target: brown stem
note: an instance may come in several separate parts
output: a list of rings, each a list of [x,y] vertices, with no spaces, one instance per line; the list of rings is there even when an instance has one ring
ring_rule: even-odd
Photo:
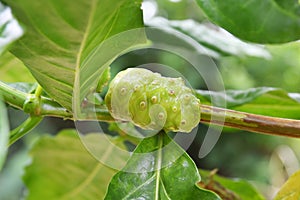
[[[223,125],[229,127],[236,128],[249,131],[254,132],[272,135],[288,136],[289,137],[300,138],[300,120],[296,120],[280,118],[259,115],[247,113],[231,110],[209,106],[207,105],[201,105],[201,122],[205,122],[214,124],[219,125]]]

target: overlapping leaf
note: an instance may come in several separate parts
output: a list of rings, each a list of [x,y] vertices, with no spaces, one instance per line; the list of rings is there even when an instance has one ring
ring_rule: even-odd
[[[12,55],[6,51],[12,43],[23,35],[23,30],[16,20],[13,16],[9,7],[5,6],[0,2],[0,59],[0,80],[8,82],[21,81],[32,81],[33,79],[28,71],[21,62]]]
[[[198,42],[203,46],[202,53],[215,57],[222,55],[247,56],[253,56],[267,58],[271,57],[269,53],[264,47],[253,44],[247,43],[242,41],[230,34],[222,28],[218,28],[211,24],[202,24],[195,21],[191,19],[185,20],[168,20],[159,16],[148,21],[146,25],[157,27],[161,29],[167,29],[181,32],[189,36]]]
[[[212,21],[242,39],[254,42],[263,43],[282,43],[300,39],[300,4],[298,0],[281,1],[277,0],[246,0],[197,0],[198,4]]]
[[[32,163],[26,169],[26,173],[24,179],[26,185],[29,191],[28,199],[43,199],[47,200],[58,199],[72,199],[76,200],[87,199],[103,199],[107,186],[111,178],[116,172],[116,170],[106,166],[94,158],[92,154],[84,147],[77,135],[76,130],[65,130],[54,138],[50,137],[44,137],[40,139],[31,151],[33,159]],[[108,145],[106,142],[95,144],[95,141],[106,141],[101,137],[107,137],[102,134],[90,134],[83,137],[85,144],[93,146],[93,153],[95,153],[104,159],[114,161],[118,164],[124,162],[123,158],[111,151],[106,150]]]
[[[15,88],[15,89],[25,93],[33,93],[37,87],[38,84],[36,83],[19,82],[18,82],[14,82],[14,83],[7,84],[11,87]]]
[[[260,194],[257,191],[250,183],[245,180],[237,179],[231,179],[227,178],[214,174],[211,172],[203,170],[200,170],[200,175],[202,176],[202,180],[200,184],[204,186],[202,187],[209,188],[216,192],[224,199],[228,199],[233,200],[237,199],[248,200],[264,200],[264,197]]]
[[[7,49],[10,44],[22,36],[23,32],[23,29],[21,28],[16,20],[12,15],[11,10],[9,7],[5,6],[0,2],[0,55]]]
[[[212,192],[199,188],[195,185],[200,179],[197,168],[191,158],[176,144],[165,134],[157,134],[157,135],[143,140],[138,146],[124,168],[114,176],[109,186],[105,199],[110,200],[121,199],[126,200],[132,199],[163,200],[192,199],[215,200],[220,199],[217,195]]]
[[[297,171],[297,172],[293,174],[283,186],[277,194],[274,200],[296,200],[300,199],[300,171]]]
[[[29,71],[21,61],[9,52],[5,52],[0,58],[0,80],[6,82],[35,82],[35,79],[34,79]]]
[[[201,90],[197,90],[197,96],[203,104],[212,104],[211,101],[213,101],[213,106],[223,106],[225,101],[227,108],[252,113],[265,115],[279,117],[287,118],[300,119],[300,108],[299,95],[294,93],[289,94],[285,91],[281,89],[265,87],[261,87],[259,88],[253,88],[246,90],[228,90],[224,93],[225,92],[218,92]]]
[[[94,0],[90,1],[80,0],[75,2],[67,0],[33,1],[24,0],[5,0],[4,2],[11,6],[15,15],[26,27],[26,33],[24,37],[18,41],[12,50],[13,54],[23,61],[43,88],[47,91],[48,94],[63,106],[70,110],[78,108],[85,95],[96,87],[99,75],[109,65],[112,60],[126,49],[134,45],[139,44],[144,41],[143,32],[139,31],[134,31],[124,35],[116,36],[119,33],[134,29],[142,26],[141,1],[119,0]]]

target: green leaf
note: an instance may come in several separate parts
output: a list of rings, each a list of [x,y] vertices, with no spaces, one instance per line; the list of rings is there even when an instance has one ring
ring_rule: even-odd
[[[8,52],[5,52],[0,58],[0,80],[4,82],[35,82],[35,80],[32,76],[30,72],[21,61],[12,54]]]
[[[93,155],[85,148],[81,142],[75,130],[65,130],[55,137],[42,137],[35,145],[31,152],[33,159],[31,164],[26,169],[26,173],[24,177],[24,181],[29,191],[28,199],[43,199],[47,200],[60,199],[72,199],[76,200],[87,199],[103,199],[105,193],[111,177],[116,173],[116,170],[106,166],[94,158],[95,154],[100,155],[99,159],[103,161],[109,160],[113,160],[120,163],[124,162],[123,158],[116,155],[114,151],[108,151],[108,144],[104,142],[104,137],[109,137],[102,134],[89,134],[83,137],[84,144],[88,146],[92,146]]]
[[[96,91],[99,93],[103,92],[104,87],[107,86],[111,77],[110,76],[110,67],[109,67],[104,71],[103,71],[100,77],[99,81],[97,85]]]
[[[217,193],[224,199],[229,199],[234,200],[232,199],[249,200],[264,200],[265,198],[260,194],[257,191],[250,183],[244,180],[238,179],[231,179],[220,176],[208,171],[202,170],[200,170],[200,174],[202,177],[201,185],[202,185],[206,188],[207,188],[211,189]]]
[[[282,43],[300,39],[300,17],[299,6],[300,4],[298,0],[281,1],[277,0],[250,0],[246,1],[242,0],[197,0],[199,5],[210,19],[215,23],[224,28],[241,39],[259,43]]]
[[[270,116],[287,118],[300,119],[300,109],[299,94],[292,93],[290,94],[285,91],[281,89],[265,87],[261,87],[259,88],[253,88],[246,90],[227,90],[225,93],[221,92],[208,91],[204,90],[197,90],[197,96],[200,100],[202,104],[211,104],[212,100],[214,106],[223,106],[225,101],[228,108],[240,111]]]
[[[292,175],[282,187],[274,199],[275,200],[299,200],[300,198],[300,171],[298,171]]]
[[[36,90],[37,86],[37,84],[35,83],[19,82],[15,82],[13,83],[9,83],[8,85],[16,89],[17,90],[27,93],[32,93]]]
[[[247,43],[242,41],[230,34],[226,31],[211,24],[202,24],[195,21],[191,19],[185,20],[169,20],[161,17],[157,17],[151,20],[146,24],[157,27],[161,29],[167,29],[179,31],[189,36],[198,42],[206,48],[218,55],[214,57],[217,57],[222,55],[249,56],[254,56],[258,57],[269,58],[270,54],[264,47],[253,44]],[[211,55],[214,56],[214,54]]]
[[[9,137],[9,124],[6,109],[5,105],[2,101],[1,96],[0,97],[0,170],[1,170],[4,164],[6,156],[8,143]]]
[[[110,183],[105,199],[109,200],[122,199],[150,199],[148,200],[159,199],[161,200],[170,199],[174,200],[179,199],[196,199],[209,200],[220,199],[217,195],[210,191],[198,188],[195,184],[201,180],[197,169],[191,158],[186,154],[184,150],[175,143],[165,134],[160,133],[154,136],[144,139],[138,146],[122,171],[119,172],[115,175]]]
[[[95,0],[89,1],[83,0],[79,0],[75,2],[67,0],[53,0],[45,1],[3,0],[10,6],[17,17],[26,27],[26,33],[22,39],[18,41],[12,50],[13,54],[23,61],[40,84],[50,96],[63,106],[70,110],[75,109],[74,112],[80,114],[79,112],[81,102],[89,92],[95,90],[100,76],[105,69],[112,61],[115,58],[128,48],[141,43],[145,40],[143,30],[131,30],[142,26],[141,0],[134,1],[128,0]]]
[[[12,15],[11,10],[8,6],[4,6],[0,1],[0,56],[10,45],[10,44],[19,38],[23,35],[23,30],[19,25],[15,18]]]

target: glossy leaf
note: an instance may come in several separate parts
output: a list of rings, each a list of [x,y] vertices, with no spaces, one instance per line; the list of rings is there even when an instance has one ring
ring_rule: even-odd
[[[10,44],[19,38],[23,35],[23,30],[20,26],[17,21],[13,16],[11,12],[11,10],[8,6],[4,6],[0,1],[0,56],[10,45]]]
[[[191,19],[185,20],[169,20],[161,17],[157,17],[150,20],[147,24],[148,25],[156,27],[163,29],[167,29],[179,31],[189,36],[211,51],[215,52],[215,54],[219,56],[223,55],[246,56],[254,56],[258,57],[269,58],[270,54],[264,47],[244,42],[237,38],[232,35],[225,30],[208,23],[204,24],[199,23]]]
[[[298,0],[281,1],[277,0],[250,0],[246,1],[242,0],[197,0],[198,3],[208,17],[212,21],[230,32],[240,38],[246,40],[259,43],[282,43],[300,39],[300,14],[299,10],[300,4]]]
[[[228,90],[224,93],[222,92],[218,92],[202,90],[197,90],[197,96],[200,100],[202,104],[211,104],[212,100],[214,106],[223,106],[225,101],[228,108],[251,113],[287,118],[300,119],[300,103],[298,97],[298,95],[294,93],[290,94],[285,91],[281,89],[265,87],[261,87],[259,88],[253,88],[246,90]]]
[[[79,112],[80,103],[89,92],[95,90],[100,75],[111,62],[115,58],[125,50],[132,46],[144,42],[144,35],[141,30],[129,32],[124,35],[118,35],[118,33],[141,27],[142,23],[141,1],[119,0],[94,0],[90,1],[80,0],[75,2],[67,0],[33,1],[25,0],[4,0],[4,2],[11,6],[15,15],[26,27],[26,33],[22,39],[18,41],[12,50],[13,54],[23,61],[40,84],[50,96],[63,106],[70,110],[74,109]]]
[[[214,172],[204,171],[206,170],[200,170],[200,174],[202,178],[202,180],[199,184],[205,188],[208,188],[214,191],[220,195],[224,200],[228,199],[229,200],[239,199],[244,200],[264,200],[265,198],[260,194],[257,191],[250,183],[244,180],[238,179],[231,179],[227,178],[214,174]]]
[[[72,199],[76,200],[87,199],[103,199],[108,184],[111,178],[117,171],[102,164],[89,152],[86,149],[81,142],[75,130],[65,130],[55,137],[42,137],[35,145],[31,151],[32,163],[26,168],[26,172],[24,178],[25,183],[29,191],[28,199],[43,199],[47,200],[58,199]],[[117,162],[123,163],[123,158],[111,151],[107,152],[107,144],[103,142],[96,145],[94,141],[105,141],[100,138],[107,137],[102,134],[90,134],[83,137],[85,144],[93,146],[93,153],[96,153],[102,156],[102,161],[117,158]]]
[[[300,171],[298,171],[292,175],[282,187],[274,199],[275,200],[296,200],[300,199]]]
[[[4,102],[3,103],[0,95],[0,170],[1,170],[4,164],[6,156],[8,144],[9,136],[9,125],[7,113],[6,108]]]
[[[5,52],[0,58],[0,80],[4,82],[35,82],[35,80],[28,69],[25,66],[21,61],[9,52]]]
[[[220,199],[217,195],[212,192],[199,188],[195,185],[200,179],[197,168],[191,158],[186,154],[184,150],[176,144],[165,134],[160,133],[152,137],[144,139],[138,146],[122,171],[119,172],[115,175],[110,183],[105,199],[107,200],[124,199],[145,199],[149,200],[158,199],[162,200],[169,199],[175,200],[178,199],[198,199],[209,200]]]

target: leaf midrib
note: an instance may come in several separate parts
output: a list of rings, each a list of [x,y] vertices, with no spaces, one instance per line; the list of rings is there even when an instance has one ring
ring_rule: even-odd
[[[120,9],[120,7],[118,7],[116,11],[112,14],[112,18],[114,18],[112,24],[111,24],[109,29],[105,36],[104,37],[103,41],[107,39],[109,36],[111,32],[114,25],[116,24]],[[94,76],[91,76],[89,77],[85,80],[84,81],[81,85],[83,86],[87,84],[86,83],[90,81],[90,79]],[[94,54],[98,51],[94,51],[91,55],[90,58],[94,56]],[[99,68],[97,71],[94,72],[97,73],[103,69]],[[83,65],[82,70],[85,68],[85,65]],[[105,22],[108,23],[110,19],[109,19]],[[102,31],[103,33],[103,30]]]
[[[162,155],[163,139],[161,133],[159,136],[158,143],[157,158],[156,175],[156,179],[155,196],[155,200],[159,200],[159,186],[161,169],[162,161]]]
[[[139,186],[134,190],[130,193],[128,194],[123,198],[122,199],[122,200],[126,200],[133,194],[145,185],[147,185],[147,184],[152,182],[154,180],[155,176],[155,174],[152,176],[145,182]]]
[[[155,200],[159,200],[159,182],[163,180],[161,180],[160,172],[161,174],[162,156],[163,138],[160,134],[160,136],[158,140],[158,144],[156,164],[156,170],[155,172],[149,179],[134,190],[125,196],[122,200],[126,200],[133,194],[145,185],[149,184],[150,183],[155,179]]]
[[[78,101],[80,100],[80,91],[78,91],[80,88],[80,66],[82,54],[87,41],[88,36],[90,32],[92,24],[92,20],[95,14],[97,0],[92,0],[91,10],[90,14],[88,18],[88,23],[86,27],[80,47],[77,55],[76,58],[75,77],[74,82],[73,97],[72,102],[73,112],[76,114],[74,115],[76,119],[76,115],[80,113],[80,105]]]

